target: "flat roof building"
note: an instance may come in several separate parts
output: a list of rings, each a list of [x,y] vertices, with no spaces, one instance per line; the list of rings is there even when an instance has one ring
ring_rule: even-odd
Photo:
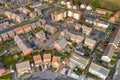
[[[104,68],[104,67],[97,64],[93,62],[92,62],[89,68],[89,72],[95,75],[104,80],[107,78],[110,71],[109,69]]]
[[[89,59],[83,57],[77,54],[73,54],[70,59],[73,63],[74,63],[79,67],[82,69],[85,69],[89,62]]]
[[[25,73],[31,72],[31,68],[30,63],[29,61],[23,61],[25,62],[18,63],[17,62],[16,67],[18,73],[18,77],[19,76]]]

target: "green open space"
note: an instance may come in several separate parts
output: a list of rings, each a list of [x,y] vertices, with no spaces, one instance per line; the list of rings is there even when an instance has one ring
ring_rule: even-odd
[[[30,74],[32,73],[29,72],[27,73],[25,73],[20,76],[21,78]]]
[[[120,10],[120,0],[101,0],[103,1],[99,0],[73,0],[75,4],[80,4],[84,2],[90,3],[95,7],[99,7],[103,8],[114,11],[119,10]]]
[[[94,78],[98,78],[99,77],[95,75],[89,72],[88,72],[86,76]]]
[[[11,78],[11,74],[6,74],[8,75],[4,75],[0,77],[0,80],[13,80]]]
[[[58,51],[55,51],[54,56],[59,56],[63,58],[67,57],[67,55],[65,55],[65,54]]]
[[[10,53],[13,55],[19,52],[19,51],[15,49],[16,50],[14,50]]]
[[[90,52],[92,50],[88,47],[83,45],[83,47],[82,48],[87,51]]]
[[[15,64],[15,63],[14,59],[10,56],[10,57],[3,58],[2,61],[3,59],[3,64],[7,65],[14,64]]]
[[[4,52],[6,48],[5,45],[0,44],[0,53]]]
[[[77,67],[78,68],[75,68],[74,72],[78,74],[82,74],[83,70],[81,68]]]
[[[57,69],[58,68],[52,67],[49,69],[53,72],[55,72]]]
[[[73,43],[72,44],[73,47],[77,47],[79,45],[75,42]]]

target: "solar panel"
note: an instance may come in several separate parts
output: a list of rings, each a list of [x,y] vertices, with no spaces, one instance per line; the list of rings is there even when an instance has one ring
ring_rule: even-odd
[[[105,75],[107,75],[108,71],[102,68],[100,68],[99,72]]]

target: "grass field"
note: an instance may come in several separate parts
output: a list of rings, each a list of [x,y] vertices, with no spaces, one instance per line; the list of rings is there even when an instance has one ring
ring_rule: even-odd
[[[120,0],[102,0],[104,1],[99,1],[101,5],[101,7],[111,10],[115,11],[116,10],[120,10]]]
[[[77,4],[80,4],[84,2],[90,3],[95,7],[99,7],[103,8],[114,11],[119,10],[120,10],[120,0],[75,0],[73,1]]]

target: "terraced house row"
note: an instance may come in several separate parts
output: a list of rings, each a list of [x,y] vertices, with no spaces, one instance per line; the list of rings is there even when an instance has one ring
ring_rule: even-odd
[[[14,37],[15,35],[25,33],[38,28],[42,28],[46,31],[52,34],[52,35],[58,30],[56,28],[50,25],[47,25],[45,21],[46,20],[38,20],[40,21],[30,24],[26,24],[28,25],[21,26],[10,31],[8,31],[4,33],[0,34],[0,41],[4,41],[9,40],[9,39]]]

